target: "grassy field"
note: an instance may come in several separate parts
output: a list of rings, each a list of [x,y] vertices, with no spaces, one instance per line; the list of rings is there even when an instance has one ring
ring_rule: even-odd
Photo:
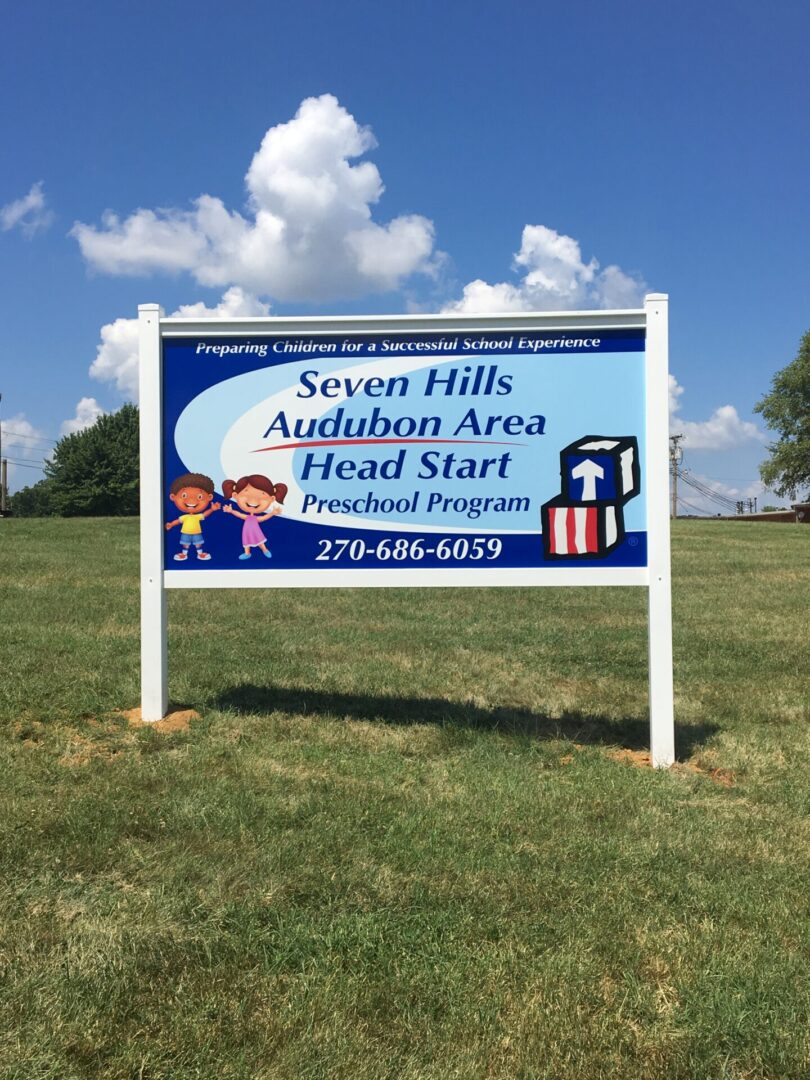
[[[0,524],[0,1072],[4,1078],[264,1078],[330,1080],[807,1077],[810,1073],[810,716],[807,669],[810,616],[810,529],[781,525],[680,521],[674,530],[676,707],[679,764],[666,773],[638,767],[647,742],[645,597],[642,590],[183,591],[170,596],[172,700],[200,717],[159,728],[132,726],[120,712],[138,704],[137,523],[131,520],[5,521]]]

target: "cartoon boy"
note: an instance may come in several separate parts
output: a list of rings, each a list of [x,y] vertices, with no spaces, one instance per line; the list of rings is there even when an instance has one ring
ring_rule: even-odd
[[[210,560],[211,555],[203,551],[203,539],[201,522],[222,506],[219,502],[212,503],[214,492],[213,480],[204,474],[189,473],[176,478],[171,484],[169,498],[181,512],[178,518],[167,523],[165,527],[169,530],[177,525],[181,525],[180,543],[181,551],[174,555],[174,561],[186,561],[189,549],[193,544],[197,559],[204,561]]]

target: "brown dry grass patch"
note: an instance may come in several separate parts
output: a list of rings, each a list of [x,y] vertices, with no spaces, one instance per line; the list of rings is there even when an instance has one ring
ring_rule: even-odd
[[[734,786],[736,779],[735,773],[731,770],[726,768],[709,766],[696,761],[679,762],[672,766],[673,770],[683,773],[690,773],[707,778],[720,785],[726,787]],[[619,748],[606,751],[607,756],[612,760],[638,768],[651,768],[651,757],[649,751]]]
[[[123,711],[120,713],[132,727],[147,727],[160,733],[165,734],[189,731],[191,721],[200,720],[200,715],[195,709],[180,709],[172,710],[159,721],[149,722],[141,720],[141,708],[135,708]]]

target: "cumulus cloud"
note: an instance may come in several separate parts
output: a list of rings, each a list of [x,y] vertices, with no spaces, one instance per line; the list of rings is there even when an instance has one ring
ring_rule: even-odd
[[[238,287],[234,286],[228,289],[223,295],[218,304],[213,307],[209,307],[202,301],[192,304],[182,305],[173,313],[173,317],[202,318],[237,318],[266,317],[270,311],[270,305],[262,301]]]
[[[119,392],[129,400],[138,401],[138,318],[119,318],[101,327],[100,340],[96,357],[89,370],[92,377],[104,382],[114,383]],[[235,285],[226,291],[217,305],[209,307],[203,302],[183,305],[173,312],[173,316],[193,318],[230,318],[267,316],[270,306]]]
[[[9,459],[8,467],[9,489],[12,490],[35,483],[45,475],[40,467],[51,456],[53,444],[43,431],[27,420],[24,413],[18,413],[7,419],[3,418],[1,423],[3,456]]]
[[[360,125],[332,94],[304,100],[292,120],[269,128],[246,173],[247,213],[227,208],[220,198],[207,194],[198,196],[190,209],[139,209],[123,220],[109,211],[98,227],[78,222],[71,231],[90,267],[113,275],[189,272],[202,286],[221,287],[234,284],[256,295],[268,295],[283,301],[310,301],[345,298],[395,289],[412,273],[433,274],[440,258],[434,250],[434,227],[428,219],[418,215],[403,215],[383,223],[372,220],[372,209],[385,191],[377,166],[368,160],[357,161],[377,145],[369,128]]]
[[[113,322],[102,326],[100,333],[101,341],[97,349],[97,354],[89,370],[91,376],[101,381],[114,383],[119,392],[127,398],[137,401],[138,395],[138,320],[134,318],[118,318]]]
[[[94,397],[82,397],[77,404],[74,417],[63,422],[60,429],[60,435],[64,436],[77,433],[93,425],[106,411]]]
[[[680,407],[680,399],[684,392],[684,388],[679,384],[675,376],[670,373],[668,378],[669,380],[669,413],[671,421],[679,411]]]
[[[44,191],[44,181],[35,182],[27,194],[0,207],[0,229],[5,232],[18,227],[28,239],[37,232],[45,229],[52,223],[54,216],[52,211],[48,208]]]
[[[444,310],[450,312],[471,313],[623,308],[641,307],[647,288],[643,280],[611,264],[603,269],[595,258],[584,261],[579,243],[573,238],[542,225],[526,225],[523,230],[520,249],[513,257],[513,269],[519,276],[517,281],[491,284],[478,278],[464,286],[461,298],[445,306]]]
[[[695,450],[723,450],[730,449],[750,440],[765,442],[765,435],[751,422],[742,420],[734,406],[729,404],[717,408],[707,420],[698,422],[688,421],[680,421],[680,429],[684,436],[684,447]]]
[[[44,433],[33,425],[26,418],[24,413],[18,413],[7,418],[3,418],[0,424],[3,436],[3,445],[5,449],[11,447],[24,445],[26,441],[34,441],[39,442],[48,441]]]
[[[670,374],[669,382],[670,431],[684,435],[683,445],[686,449],[718,451],[731,449],[749,441],[767,442],[766,435],[752,422],[743,420],[733,405],[727,404],[716,408],[709,418],[703,421],[692,421],[684,419],[680,414],[681,403],[680,399],[685,391],[674,376]]]

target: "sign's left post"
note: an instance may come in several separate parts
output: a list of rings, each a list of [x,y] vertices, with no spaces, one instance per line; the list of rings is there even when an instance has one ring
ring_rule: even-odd
[[[162,429],[162,358],[160,320],[163,312],[158,304],[139,305],[140,479],[140,587],[141,609],[141,716],[143,721],[157,721],[165,716],[168,706],[167,606],[163,575]]]

